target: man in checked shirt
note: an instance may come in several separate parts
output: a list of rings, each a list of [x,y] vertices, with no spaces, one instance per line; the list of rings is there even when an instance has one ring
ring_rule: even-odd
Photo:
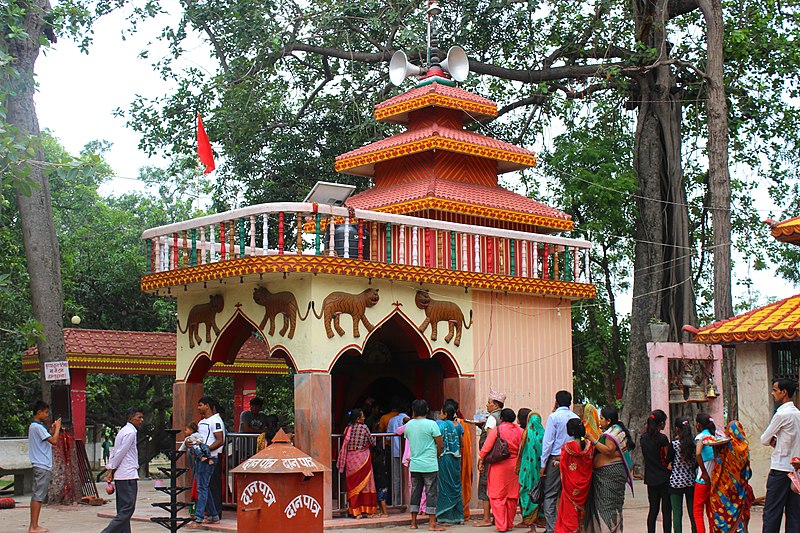
[[[117,434],[112,454],[106,466],[107,472],[104,479],[108,483],[115,481],[117,514],[111,522],[101,533],[131,533],[130,521],[135,509],[138,490],[138,470],[139,466],[137,442],[137,432],[143,424],[144,420],[143,411],[137,408],[129,408],[126,413],[127,424]]]

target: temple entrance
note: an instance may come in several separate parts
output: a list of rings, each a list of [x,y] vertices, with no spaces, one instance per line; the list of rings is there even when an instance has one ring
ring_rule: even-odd
[[[362,355],[355,350],[348,350],[338,359],[331,370],[333,393],[332,403],[334,432],[341,432],[347,424],[347,411],[354,407],[361,407],[368,398],[374,399],[384,412],[390,412],[392,399],[396,397],[407,406],[416,398],[425,398],[434,410],[440,408],[444,399],[443,385],[445,377],[455,376],[455,369],[448,356],[437,354],[433,357],[416,328],[396,313],[371,333]]]

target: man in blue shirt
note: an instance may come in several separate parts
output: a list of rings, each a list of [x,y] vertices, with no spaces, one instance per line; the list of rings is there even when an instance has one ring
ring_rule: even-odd
[[[402,463],[401,437],[392,437],[391,471],[392,487],[392,505],[399,505],[402,500],[402,474],[403,470]],[[404,425],[409,418],[407,414],[403,412],[405,408],[400,402],[397,406],[398,414],[394,416],[389,420],[386,431],[390,433],[395,434],[398,428]]]
[[[47,496],[51,479],[52,461],[52,446],[57,443],[61,428],[61,419],[56,420],[52,425],[49,431],[44,423],[49,417],[49,405],[39,399],[33,407],[33,420],[29,427],[28,437],[29,443],[29,458],[33,467],[33,493],[31,497],[29,533],[46,533],[48,529],[41,527],[38,522],[42,505]]]
[[[410,502],[411,519],[411,529],[417,529],[417,520],[423,487],[426,493],[427,501],[426,506],[429,517],[429,531],[444,531],[443,527],[437,525],[436,514],[436,506],[438,495],[438,459],[443,450],[443,442],[440,430],[436,422],[427,418],[429,407],[425,400],[417,399],[412,404],[413,419],[408,422],[405,427],[405,437],[410,447],[410,468],[412,483]]]
[[[570,438],[565,428],[568,420],[579,417],[570,410],[572,402],[572,396],[569,391],[561,390],[556,393],[554,410],[547,419],[542,447],[541,463],[542,467],[541,474],[544,478],[544,492],[545,496],[543,506],[546,523],[546,533],[553,533],[557,518],[557,507],[562,488],[559,465],[559,461],[562,447]]]

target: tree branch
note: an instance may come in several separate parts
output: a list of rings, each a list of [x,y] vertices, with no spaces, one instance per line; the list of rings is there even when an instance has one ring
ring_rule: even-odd
[[[699,4],[697,0],[669,0],[667,8],[668,12],[668,17],[670,20],[679,16],[693,11],[699,8]]]

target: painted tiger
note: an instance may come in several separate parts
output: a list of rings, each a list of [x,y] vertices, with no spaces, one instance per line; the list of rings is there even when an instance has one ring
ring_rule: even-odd
[[[183,334],[188,333],[189,347],[192,348],[197,344],[201,344],[201,338],[199,332],[199,328],[201,324],[205,324],[206,328],[206,343],[211,343],[211,329],[219,336],[220,330],[216,324],[215,319],[216,314],[222,311],[224,307],[224,300],[222,294],[214,294],[209,296],[209,303],[194,305],[188,313],[186,329],[182,329],[179,320],[177,326],[179,331]]]
[[[379,301],[378,289],[368,288],[360,293],[354,294],[336,291],[331,293],[323,300],[322,309],[322,314],[317,314],[316,309],[312,303],[313,312],[317,319],[324,318],[326,333],[329,339],[334,337],[332,326],[341,337],[346,333],[340,324],[340,315],[345,314],[351,315],[353,319],[353,336],[356,338],[360,337],[358,326],[361,321],[370,333],[374,328],[365,315],[366,308],[375,306]]]
[[[284,319],[282,328],[279,332],[279,336],[285,336],[288,329],[288,338],[292,339],[295,332],[298,315],[302,322],[307,318],[312,304],[309,302],[305,316],[299,314],[299,307],[296,299],[293,293],[286,291],[276,293],[272,293],[266,288],[260,286],[254,289],[253,299],[258,304],[265,307],[265,314],[258,328],[262,330],[269,320],[270,326],[267,336],[273,336],[275,332],[276,319],[279,314],[283,315]]]
[[[431,340],[436,342],[438,333],[438,323],[442,321],[448,322],[449,331],[444,340],[447,343],[454,339],[454,346],[459,346],[461,341],[462,331],[462,327],[469,329],[472,324],[472,312],[470,309],[470,321],[468,325],[460,308],[457,304],[445,301],[439,301],[432,299],[427,291],[418,290],[416,294],[415,301],[418,308],[424,310],[426,318],[417,328],[422,334],[431,325]]]

